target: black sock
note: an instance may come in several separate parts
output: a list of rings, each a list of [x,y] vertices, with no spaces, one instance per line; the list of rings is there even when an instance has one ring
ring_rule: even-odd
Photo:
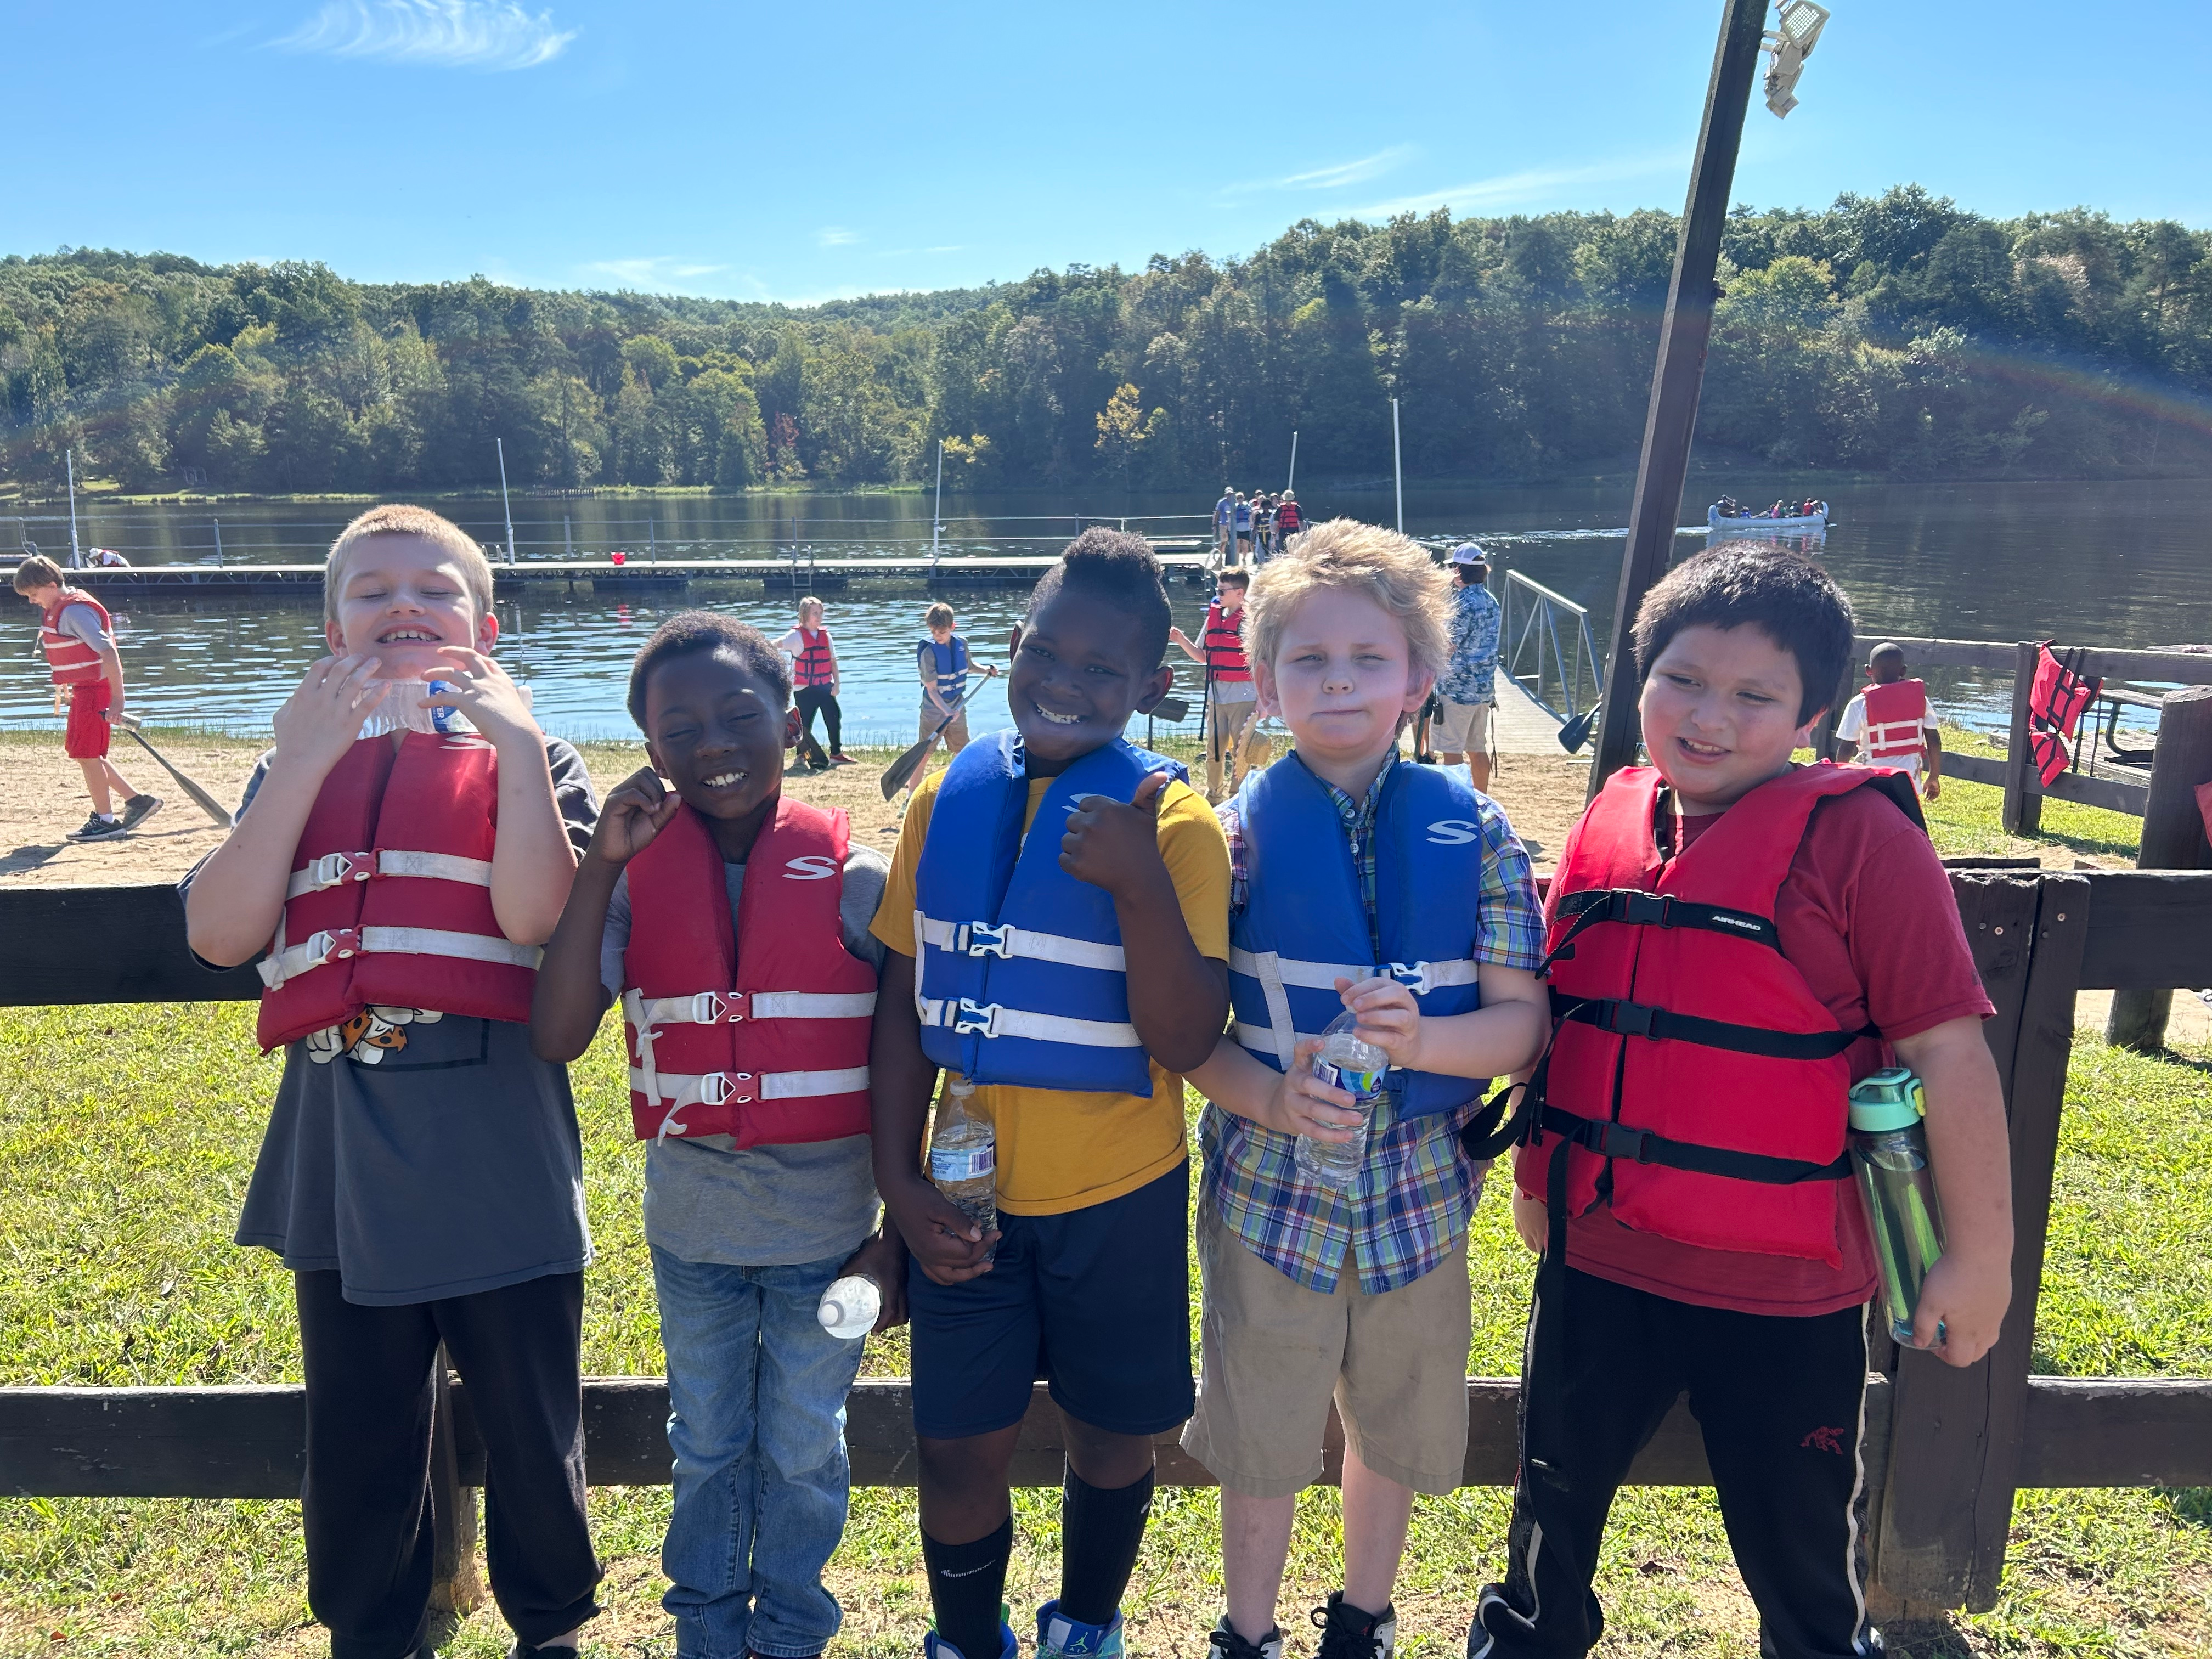
[[[1000,1610],[1013,1539],[1012,1515],[999,1528],[980,1540],[957,1545],[941,1543],[923,1532],[921,1540],[938,1636],[959,1650],[963,1659],[1000,1659]]]
[[[1084,1624],[1103,1625],[1112,1620],[1133,1570],[1141,1542],[1155,1484],[1154,1474],[1149,1471],[1135,1483],[1116,1490],[1097,1489],[1080,1479],[1071,1468],[1066,1473],[1063,1491],[1063,1557],[1060,1613]]]

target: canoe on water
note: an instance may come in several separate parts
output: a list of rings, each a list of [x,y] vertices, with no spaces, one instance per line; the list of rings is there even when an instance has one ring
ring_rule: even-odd
[[[1807,515],[1779,517],[1723,517],[1716,506],[1708,508],[1708,526],[1711,532],[1735,534],[1822,533],[1829,523],[1826,511]]]

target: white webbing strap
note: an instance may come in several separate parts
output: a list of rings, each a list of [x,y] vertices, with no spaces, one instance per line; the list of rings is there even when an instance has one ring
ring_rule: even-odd
[[[1264,982],[1328,991],[1335,990],[1335,980],[1340,977],[1356,981],[1374,975],[1378,970],[1370,964],[1314,963],[1283,957],[1277,952],[1255,953],[1232,945],[1228,963],[1232,970],[1261,979]]]
[[[1126,959],[1123,947],[1004,925],[995,926],[981,922],[953,923],[915,912],[917,944],[958,954],[1039,960],[1115,973],[1125,972]]]
[[[921,1024],[930,1027],[947,1027],[961,1034],[979,1033],[987,1037],[1017,1037],[1074,1046],[1098,1048],[1141,1048],[1142,1041],[1131,1024],[1098,1021],[1008,1008],[998,1004],[980,1005],[969,999],[943,1000],[916,997]]]
[[[863,993],[760,992],[751,994],[751,1015],[754,1019],[837,1019],[872,1018],[878,996],[873,991]]]
[[[1238,1044],[1260,1055],[1278,1054],[1275,1033],[1271,1028],[1255,1025],[1237,1020],[1233,1026],[1232,1036]],[[1320,1033],[1301,1033],[1291,1031],[1291,1038],[1294,1049],[1296,1042],[1311,1038],[1318,1039]],[[1285,1066],[1287,1070],[1288,1062],[1285,1059]]]
[[[1257,1052],[1273,1054],[1285,1072],[1293,1061],[1296,1043],[1304,1034],[1296,1032],[1285,987],[1334,991],[1339,977],[1356,981],[1380,975],[1397,980],[1419,995],[1438,988],[1477,983],[1480,965],[1472,959],[1389,964],[1383,967],[1315,963],[1282,957],[1274,951],[1259,952],[1232,947],[1229,963],[1232,971],[1259,981],[1265,996],[1272,1029],[1267,1030],[1239,1021],[1237,1029],[1238,1043]]]
[[[377,876],[443,879],[487,888],[491,885],[491,862],[432,852],[382,849],[374,852],[336,852],[322,855],[291,874],[286,887],[287,900],[352,881],[367,881]]]
[[[342,960],[359,955],[381,953],[429,955],[536,969],[542,957],[542,948],[475,933],[407,927],[370,927],[366,928],[319,931],[295,945],[283,946],[281,931],[277,947],[256,967],[267,988],[276,990],[290,979],[333,960]]]
[[[635,1027],[736,1023],[747,1016],[735,1012],[728,994],[709,991],[648,1000],[634,989],[624,993],[623,1004],[626,1016]],[[876,993],[759,992],[750,995],[750,1019],[844,1019],[872,1018],[876,1002]]]
[[[700,1074],[659,1073],[633,1066],[628,1074],[631,1089],[657,1104],[665,1102],[668,1108],[655,1139],[664,1139],[672,1133],[680,1135],[689,1132],[678,1115],[690,1106],[753,1103],[757,1101],[817,1098],[864,1091],[869,1087],[869,1070],[866,1066],[830,1070],[772,1072],[760,1074],[719,1072]]]
[[[1920,720],[1867,724],[1864,729],[1865,747],[1869,759],[1920,753],[1925,744],[1924,729]]]

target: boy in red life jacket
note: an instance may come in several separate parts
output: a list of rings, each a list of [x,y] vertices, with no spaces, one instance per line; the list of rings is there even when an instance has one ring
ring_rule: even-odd
[[[1920,1298],[1913,1345],[1957,1367],[1972,1364],[1994,1344],[2010,1296],[2011,1224],[2004,1103],[1980,1024],[1990,1013],[1943,872],[1901,778],[1855,769],[1792,765],[1848,659],[1853,628],[1847,600],[1817,566],[1777,549],[1728,544],[1681,564],[1651,591],[1633,626],[1643,733],[1652,763],[1612,777],[1567,839],[1548,901],[1554,1042],[1537,1073],[1541,1113],[1516,1161],[1516,1224],[1543,1259],[1532,1304],[1508,1577],[1482,1591],[1469,1656],[1581,1656],[1599,1641],[1603,1619],[1590,1587],[1607,1509],[1632,1460],[1684,1389],[1701,1428],[1736,1560],[1762,1619],[1762,1652],[1806,1658],[1880,1652],[1866,1619],[1856,1550],[1866,1312],[1877,1271],[1844,1149],[1850,1083],[1893,1062],[1920,1074],[1948,1240]]]
[[[233,832],[185,881],[191,948],[216,966],[262,959],[261,1044],[286,1050],[283,1075],[239,1224],[237,1242],[275,1250],[295,1276],[307,1400],[304,1517],[311,1611],[331,1631],[332,1659],[398,1659],[431,1636],[428,1396],[441,1343],[462,1376],[489,1449],[491,1587],[522,1655],[572,1653],[600,1573],[585,1516],[580,1358],[585,1229],[580,1138],[565,1069],[531,1053],[527,1023],[538,946],[552,933],[599,807],[580,756],[537,727],[524,695],[489,653],[497,636],[489,564],[465,532],[420,507],[383,506],[360,516],[334,542],[325,571],[326,657],[275,714],[275,746],[256,766]]]
[[[1243,612],[1251,575],[1242,568],[1229,568],[1219,573],[1217,598],[1209,605],[1199,642],[1194,643],[1178,627],[1170,629],[1170,640],[1194,661],[1205,665],[1209,731],[1206,752],[1208,802],[1218,804],[1223,796],[1224,767],[1227,790],[1233,793],[1245,769],[1245,749],[1257,725],[1257,693],[1243,641]]]
[[[1905,654],[1899,646],[1887,641],[1874,647],[1868,659],[1869,688],[1852,696],[1836,728],[1836,757],[1839,763],[1850,763],[1864,747],[1865,764],[1896,768],[1917,781],[1922,795],[1929,801],[1939,799],[1942,743],[1939,722],[1930,707],[1923,682],[1908,678]]]
[[[821,714],[829,744],[829,764],[833,767],[854,763],[842,751],[842,708],[838,698],[841,678],[833,638],[824,624],[824,607],[819,599],[810,595],[799,602],[798,623],[774,643],[791,662],[790,678],[804,736],[811,744],[815,715]]]
[[[113,716],[123,712],[125,699],[123,670],[106,608],[91,594],[68,586],[62,568],[42,556],[32,555],[21,563],[14,575],[14,589],[41,613],[40,639],[59,702],[61,688],[70,692],[64,752],[79,764],[94,808],[88,822],[65,838],[78,842],[119,839],[162,807],[161,798],[135,791],[108,759]],[[122,797],[122,811],[112,811],[118,793]]]
[[[652,761],[610,794],[538,980],[532,1034],[540,1056],[565,1062],[584,1053],[610,1001],[620,1000],[628,1031],[634,1129],[647,1144],[644,1213],[671,1390],[674,1499],[662,1557],[679,1652],[689,1659],[819,1654],[840,1627],[841,1610],[820,1577],[842,1533],[849,1484],[842,1413],[861,1358],[863,1338],[832,1336],[817,1317],[823,1291],[842,1275],[866,1274],[881,1289],[880,1332],[903,1322],[903,1261],[895,1231],[877,1228],[866,1064],[882,946],[868,933],[889,866],[875,849],[848,845],[845,817],[782,795],[787,680],[778,649],[748,624],[697,610],[665,622],[635,658],[629,699]]]

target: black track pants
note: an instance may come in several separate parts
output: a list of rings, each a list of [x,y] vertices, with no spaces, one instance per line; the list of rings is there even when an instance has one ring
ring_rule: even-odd
[[[1569,1269],[1564,1273],[1563,1310],[1534,1303],[1522,1398],[1522,1444],[1505,1583],[1486,1587],[1468,1650],[1474,1659],[1578,1659],[1599,1641],[1603,1617],[1591,1587],[1607,1513],[1631,1464],[1684,1389],[1700,1426],[1736,1564],[1761,1616],[1761,1653],[1768,1659],[1851,1659],[1881,1651],[1865,1620],[1859,1562],[1860,1433],[1866,1369],[1863,1308],[1804,1318],[1746,1314],[1686,1304]],[[1543,1320],[1561,1319],[1565,1343],[1536,1340]]]
[[[597,1612],[592,1590],[601,1574],[586,1528],[579,1351],[582,1274],[552,1274],[482,1293],[406,1306],[362,1306],[343,1301],[337,1272],[295,1273],[307,1387],[307,1473],[302,1490],[311,1612],[331,1632],[333,1659],[402,1659],[422,1638],[431,1581],[434,1543],[428,1492],[434,1359],[441,1340],[467,1386],[470,1407],[489,1456],[485,1504],[487,1562],[493,1594],[508,1625],[533,1644],[568,1632]]]
[[[838,700],[827,685],[799,687],[794,693],[794,705],[799,714],[805,732],[811,737],[815,714],[818,710],[822,716],[830,754],[842,754],[842,710]]]

